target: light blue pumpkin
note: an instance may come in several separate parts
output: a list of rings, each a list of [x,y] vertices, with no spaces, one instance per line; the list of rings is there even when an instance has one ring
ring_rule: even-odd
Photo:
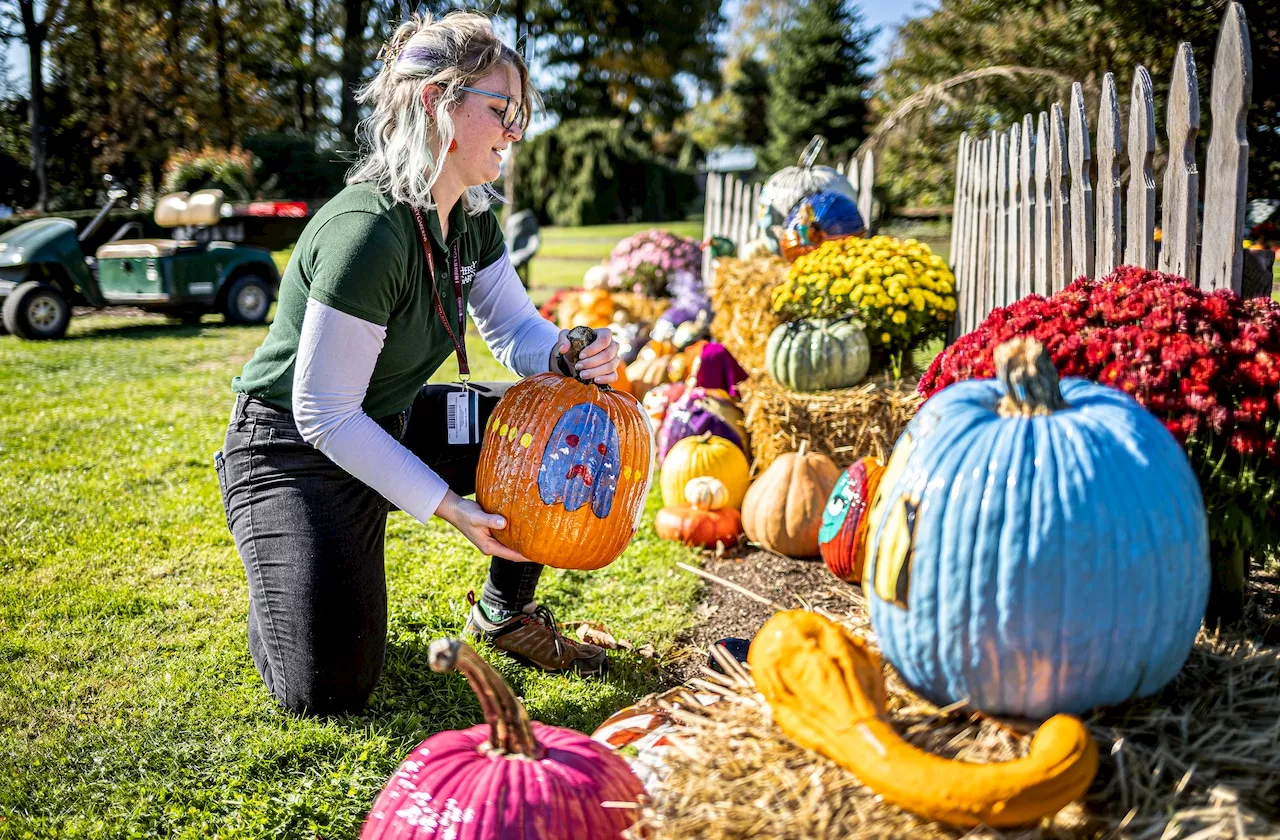
[[[1066,407],[1038,416],[1001,416],[996,408],[1009,389],[999,380],[973,380],[952,385],[926,401],[899,439],[872,506],[863,586],[882,651],[910,686],[939,705],[963,701],[982,712],[1042,719],[1056,713],[1074,713],[1155,693],[1175,677],[1190,652],[1206,606],[1210,576],[1206,517],[1199,487],[1183,449],[1159,421],[1124,392],[1084,380],[1068,379],[1060,384]],[[1025,398],[1022,382],[1014,390]]]

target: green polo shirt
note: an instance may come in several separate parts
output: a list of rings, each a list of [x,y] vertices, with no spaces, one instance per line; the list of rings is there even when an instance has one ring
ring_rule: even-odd
[[[436,312],[426,257],[411,208],[377,192],[369,182],[347,186],[314,216],[300,236],[282,279],[275,318],[263,343],[232,384],[232,389],[284,408],[290,408],[298,344],[308,297],[334,308],[386,328],[385,343],[373,370],[363,408],[375,420],[406,409],[422,386],[455,348]],[[505,246],[498,221],[491,211],[468,217],[460,201],[451,212],[447,244],[443,239],[435,210],[425,214],[436,270],[434,280],[447,316],[456,319],[457,307],[448,255],[454,241],[459,245],[465,305],[475,273],[501,258]]]

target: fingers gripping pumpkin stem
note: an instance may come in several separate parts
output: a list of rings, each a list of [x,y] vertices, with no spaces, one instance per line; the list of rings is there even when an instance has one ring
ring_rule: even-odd
[[[763,627],[750,647],[749,662],[756,685],[769,705],[776,723],[797,744],[821,753],[852,772],[864,785],[903,809],[928,818],[960,825],[1015,826],[1050,816],[1086,791],[1098,770],[1098,750],[1084,725],[1076,718],[1058,714],[1043,724],[1033,739],[1028,757],[1001,763],[981,764],[945,759],[912,746],[899,736],[888,717],[884,684],[878,657],[840,626],[813,613],[795,610],[778,613]]]
[[[1002,417],[1025,416],[1043,416],[1068,407],[1059,387],[1058,374],[1050,356],[1041,343],[1034,339],[1021,337],[1005,342],[994,349],[993,358],[998,377],[1004,385],[1006,393],[996,409]]]
[[[570,345],[568,352],[564,354],[564,358],[572,377],[585,384],[592,384],[604,391],[612,390],[610,386],[595,383],[583,378],[582,373],[576,369],[576,364],[585,348],[596,340],[597,334],[591,327],[579,326],[570,330],[567,337]]]
[[[480,702],[485,719],[490,727],[489,749],[495,754],[540,759],[544,751],[534,736],[530,720],[522,704],[499,674],[480,657],[470,646],[456,638],[443,638],[432,642],[427,653],[431,670],[441,673],[448,673],[458,670],[464,674]]]

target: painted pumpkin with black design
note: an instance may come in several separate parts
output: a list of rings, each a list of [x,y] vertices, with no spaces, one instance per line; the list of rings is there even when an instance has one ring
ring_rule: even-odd
[[[854,462],[840,475],[824,509],[819,536],[819,551],[827,567],[839,578],[851,583],[861,583],[869,518],[866,514],[884,471],[884,465],[872,457],[863,457]]]
[[[648,420],[634,396],[556,373],[544,373],[525,379],[510,388],[496,406],[485,429],[476,479],[477,501],[486,511],[504,516],[508,526],[493,533],[499,541],[534,561],[554,567],[587,570],[603,567],[618,557],[638,527],[654,469],[655,444]],[[596,338],[593,330],[578,327],[568,336],[572,347],[567,357],[571,368],[581,350]]]
[[[1165,427],[1126,393],[1082,379],[1059,380],[1047,353],[1034,339],[1016,339],[995,349],[999,380],[972,380],[948,386],[925,403],[899,439],[872,504],[863,587],[882,652],[910,686],[941,706],[962,700],[985,713],[1038,718],[1110,705],[1157,692],[1174,677],[1187,658],[1204,615],[1210,576],[1206,514],[1198,483],[1183,449]]]

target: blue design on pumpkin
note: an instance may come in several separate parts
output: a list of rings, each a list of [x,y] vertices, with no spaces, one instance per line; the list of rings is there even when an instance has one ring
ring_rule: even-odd
[[[1174,677],[1189,655],[1206,606],[1210,575],[1206,516],[1198,484],[1183,449],[1159,421],[1123,392],[1080,379],[1064,379],[1061,388],[1069,407],[1046,416],[1002,418],[994,410],[1004,388],[994,379],[958,383],[931,397],[909,425],[899,445],[879,492],[880,504],[869,538],[865,593],[883,654],[913,688],[940,705],[964,700],[983,712],[1041,718],[1060,712],[1074,713],[1155,693]]]
[[[849,513],[850,505],[857,490],[850,481],[848,469],[842,471],[824,509],[819,535],[819,544],[824,544],[834,539],[844,525]]]
[[[575,511],[589,501],[596,516],[605,519],[611,511],[621,468],[619,438],[616,427],[603,409],[595,405],[582,403],[572,406],[559,419],[544,449],[539,470],[538,483],[541,501],[550,505],[562,503],[568,511]]]
[[[823,241],[865,234],[866,226],[854,201],[843,193],[831,191],[823,191],[805,198],[795,206],[789,215],[785,224],[786,229],[805,229],[801,232],[808,243],[815,244],[808,233],[814,227],[823,234]]]

